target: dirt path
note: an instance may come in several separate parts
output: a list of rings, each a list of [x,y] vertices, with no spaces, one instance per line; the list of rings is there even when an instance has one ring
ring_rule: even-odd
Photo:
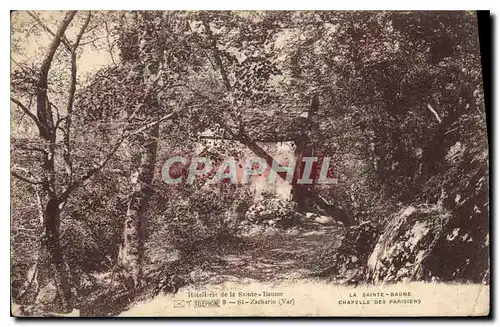
[[[260,235],[249,237],[247,243],[243,246],[233,247],[229,246],[214,254],[211,259],[191,274],[194,283],[220,283],[228,281],[273,281],[308,278],[313,273],[328,267],[328,263],[324,259],[338,247],[343,232],[341,227],[330,227],[318,226],[314,228],[304,229],[293,228],[288,230],[280,229],[274,229]]]
[[[188,284],[180,288],[177,294],[161,294],[152,299],[137,303],[120,315],[126,316],[149,315],[157,316],[188,313],[173,309],[175,299],[184,298],[189,291],[228,289],[242,291],[259,289],[263,287],[270,290],[274,287],[281,291],[293,285],[305,285],[301,291],[308,290],[310,286],[322,288],[325,282],[312,277],[311,274],[322,270],[332,265],[329,260],[339,245],[344,232],[342,227],[312,226],[308,228],[277,229],[272,228],[256,233],[252,233],[240,242],[230,242],[225,246],[206,247],[199,255],[202,259],[190,274],[190,280]]]

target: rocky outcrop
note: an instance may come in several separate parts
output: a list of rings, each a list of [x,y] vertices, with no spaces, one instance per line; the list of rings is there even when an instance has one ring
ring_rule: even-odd
[[[368,280],[374,283],[405,281],[420,279],[427,273],[422,265],[425,259],[433,249],[437,240],[444,231],[443,227],[447,222],[449,218],[448,214],[436,206],[418,208],[410,206],[401,210],[395,215],[391,217],[368,260],[368,271],[367,276]]]
[[[482,239],[476,240],[472,236],[471,225],[457,225],[458,218],[451,214],[451,212],[438,205],[422,205],[417,207],[411,206],[404,208],[391,218],[385,228],[367,262],[367,281],[374,283],[399,282],[407,282],[415,280],[434,281],[482,281],[486,276],[481,277],[481,272],[472,277],[465,274],[468,266],[476,266],[475,262],[478,258],[478,244],[487,241]]]

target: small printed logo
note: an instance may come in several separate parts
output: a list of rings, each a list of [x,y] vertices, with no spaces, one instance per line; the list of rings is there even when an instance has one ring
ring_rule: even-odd
[[[184,308],[185,306],[185,301],[183,300],[174,300],[174,308]]]

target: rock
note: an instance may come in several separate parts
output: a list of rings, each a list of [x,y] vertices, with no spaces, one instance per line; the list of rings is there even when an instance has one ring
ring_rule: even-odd
[[[294,227],[287,229],[286,232],[288,235],[298,235],[300,234],[300,230],[296,228],[292,228]]]
[[[319,216],[318,214],[311,212],[306,212],[305,215],[306,218],[312,220]]]
[[[264,231],[263,235],[270,236],[271,236],[275,235],[279,233],[279,229],[278,229],[274,227],[270,226],[271,227],[266,228]]]
[[[401,210],[395,215],[391,219],[380,236],[376,245],[368,260],[367,278],[369,282],[377,283],[418,280],[423,280],[433,274],[427,269],[428,257],[433,251],[437,240],[445,233],[445,227],[450,217],[449,213],[439,206],[422,206],[418,207],[410,206]]]
[[[314,216],[314,221],[322,225],[332,226],[337,224],[336,219],[335,221],[332,217],[326,216],[316,216],[315,218]]]
[[[307,212],[299,217],[300,222],[304,224],[319,224],[325,226],[343,226],[344,224],[339,220],[331,216],[320,215],[316,213],[311,212]]]
[[[291,221],[295,219],[296,215],[296,203],[277,198],[273,198],[269,199],[264,199],[253,205],[248,209],[244,217],[249,221],[253,223],[259,223],[267,221],[272,221],[276,222],[281,221]]]

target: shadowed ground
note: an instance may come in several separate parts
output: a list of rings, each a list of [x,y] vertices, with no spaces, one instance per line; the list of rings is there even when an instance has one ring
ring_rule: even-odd
[[[191,279],[195,284],[212,283],[221,283],[227,281],[267,281],[308,278],[311,274],[329,265],[322,260],[325,252],[333,252],[339,245],[343,232],[343,227],[328,227],[318,226],[314,228],[304,229],[293,228],[289,229],[270,229],[261,234],[247,237],[242,244],[232,246],[231,244],[215,250],[210,257],[191,273]]]
[[[202,258],[190,274],[190,283],[178,290],[178,294],[185,295],[187,291],[223,289],[242,290],[257,285],[285,285],[282,283],[305,284],[312,283],[327,285],[324,281],[310,276],[332,265],[328,259],[337,249],[344,234],[344,227],[329,227],[316,225],[305,228],[294,227],[289,229],[269,228],[241,239],[232,241],[225,245],[212,247],[207,244],[196,256]],[[170,301],[174,294],[160,294],[155,297],[135,304],[120,315],[140,315],[144,314],[167,315],[178,312],[172,310]]]
[[[262,228],[258,231],[242,238],[227,239],[222,246],[218,241],[211,244],[203,244],[193,255],[191,263],[195,266],[189,274],[189,282],[178,290],[181,293],[190,290],[210,288],[214,285],[230,285],[236,289],[254,283],[268,283],[272,284],[289,281],[304,281],[312,279],[311,275],[329,266],[329,261],[324,259],[330,257],[329,253],[335,252],[343,235],[343,227],[330,227],[316,225],[305,228],[292,227],[287,229],[277,228]],[[137,305],[131,305],[134,301],[130,296],[125,299],[120,298],[111,304],[111,298],[105,301],[109,305],[103,305],[101,300],[88,307],[84,307],[71,315],[98,316],[116,315]],[[178,268],[183,264],[177,263]]]

